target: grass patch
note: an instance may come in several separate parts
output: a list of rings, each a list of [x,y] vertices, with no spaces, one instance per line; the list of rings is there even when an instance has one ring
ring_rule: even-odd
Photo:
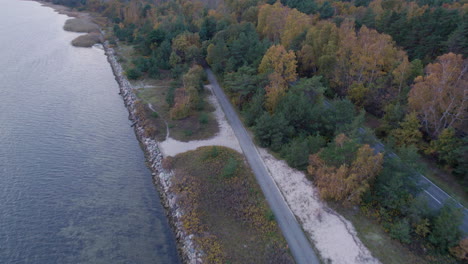
[[[75,18],[71,19],[68,19],[65,23],[63,27],[64,30],[74,32],[82,33],[99,32],[99,26],[85,18]]]
[[[179,195],[179,202],[185,212],[183,219],[184,228],[195,235],[196,244],[205,252],[205,262],[210,263],[295,263],[287,249],[287,245],[270,210],[252,173],[245,164],[242,156],[230,148],[209,146],[177,155],[172,162],[175,172],[173,191]]]

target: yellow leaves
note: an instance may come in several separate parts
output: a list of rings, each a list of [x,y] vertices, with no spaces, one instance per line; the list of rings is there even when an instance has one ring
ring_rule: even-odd
[[[349,97],[355,104],[356,105],[360,107],[364,107],[366,96],[369,92],[369,88],[366,88],[363,84],[353,83],[349,89],[348,94]]]
[[[467,95],[468,91],[468,65],[461,55],[457,55],[452,53],[448,53],[438,57],[435,63],[427,65],[425,71],[427,75],[416,78],[415,83],[410,91],[408,99],[410,110],[415,111],[420,119],[424,128],[432,137],[436,137],[444,128],[451,127],[460,128],[466,132],[467,124],[466,125],[468,101]]]
[[[327,166],[323,160],[316,154],[309,156],[309,165],[307,169],[308,173],[312,175],[319,190],[321,197],[325,199],[332,199],[338,201],[342,201],[346,204],[360,204],[362,195],[370,188],[371,183],[380,171],[382,167],[383,159],[383,154],[381,153],[374,155],[372,150],[369,145],[363,145],[358,151],[355,159],[351,165],[342,164],[338,168],[331,166]],[[342,134],[335,139],[338,145],[346,140],[345,136]]]
[[[259,7],[257,30],[262,36],[267,38],[274,42],[280,41],[282,45],[288,48],[294,38],[312,25],[312,18],[296,9],[292,9],[283,5],[278,0],[275,4],[271,5],[266,4]]]
[[[311,24],[312,22],[311,17],[301,12],[296,9],[293,9],[289,11],[285,21],[284,29],[281,33],[281,43],[285,48],[289,48],[289,46],[294,38],[312,26]]]
[[[274,45],[269,48],[262,59],[258,69],[260,73],[270,73],[269,77],[270,83],[266,88],[267,93],[266,106],[269,111],[273,113],[280,99],[286,92],[288,88],[288,83],[296,80],[297,76],[296,67],[297,67],[297,63],[295,55],[293,51],[288,51],[281,45]]]
[[[450,253],[454,256],[461,260],[468,260],[468,238],[464,238],[466,239],[461,240],[457,246],[450,249]]]
[[[415,233],[421,236],[422,237],[426,237],[426,235],[430,233],[430,223],[428,219],[427,218],[423,218],[415,227]]]

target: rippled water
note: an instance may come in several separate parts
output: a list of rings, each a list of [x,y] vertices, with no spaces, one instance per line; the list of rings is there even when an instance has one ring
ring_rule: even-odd
[[[127,119],[128,114],[118,93],[118,88],[102,49],[73,48],[69,43],[78,34],[62,31],[62,25],[67,18],[35,2],[11,0],[0,0],[0,263],[178,263],[173,234],[170,230],[149,172],[144,163],[144,157]]]

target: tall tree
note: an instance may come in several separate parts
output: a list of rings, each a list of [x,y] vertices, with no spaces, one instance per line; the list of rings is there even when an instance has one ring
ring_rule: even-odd
[[[408,100],[410,109],[416,112],[420,120],[425,131],[431,136],[435,138],[440,134],[442,130],[448,127],[453,127],[467,132],[467,127],[468,88],[468,61],[463,59],[461,55],[457,55],[452,53],[448,53],[437,58],[436,62],[427,66],[425,70],[426,75],[416,78],[415,83],[410,92]]]
[[[260,74],[269,74],[270,84],[265,88],[267,97],[266,104],[267,108],[270,112],[274,112],[275,108],[282,96],[284,96],[288,87],[289,83],[295,81],[297,77],[296,69],[297,65],[296,57],[293,51],[288,51],[281,45],[274,45],[269,48],[265,54],[259,66],[258,70]]]
[[[369,190],[372,183],[382,167],[383,157],[383,153],[375,154],[369,145],[363,145],[358,150],[355,159],[350,165],[343,163],[337,167],[331,166],[321,159],[319,154],[312,154],[309,159],[308,173],[313,176],[318,187],[322,197],[326,199],[333,199],[337,201],[341,201],[347,204],[360,204],[363,194]],[[335,140],[335,148],[343,148],[348,140],[343,134],[339,134]]]

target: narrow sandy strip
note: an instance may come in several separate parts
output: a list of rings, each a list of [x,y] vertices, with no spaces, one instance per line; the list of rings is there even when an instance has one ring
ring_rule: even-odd
[[[264,149],[258,148],[260,154],[264,162],[294,214],[302,224],[303,229],[307,232],[310,238],[314,243],[323,260],[329,260],[333,263],[345,264],[364,263],[380,263],[361,242],[352,224],[343,217],[332,210],[321,201],[318,195],[318,191],[306,177],[304,173],[289,167],[286,162],[275,158]]]
[[[159,147],[164,156],[173,156],[190,150],[194,150],[200,147],[204,146],[208,146],[215,145],[228,147],[242,153],[239,143],[231,127],[227,121],[225,115],[218,102],[215,96],[211,93],[208,99],[209,101],[215,108],[214,114],[218,123],[219,127],[219,132],[213,137],[209,139],[203,140],[196,140],[188,142],[184,142],[180,141],[174,139],[169,136],[165,141],[159,143]],[[211,91],[211,85],[205,85],[206,88]]]

